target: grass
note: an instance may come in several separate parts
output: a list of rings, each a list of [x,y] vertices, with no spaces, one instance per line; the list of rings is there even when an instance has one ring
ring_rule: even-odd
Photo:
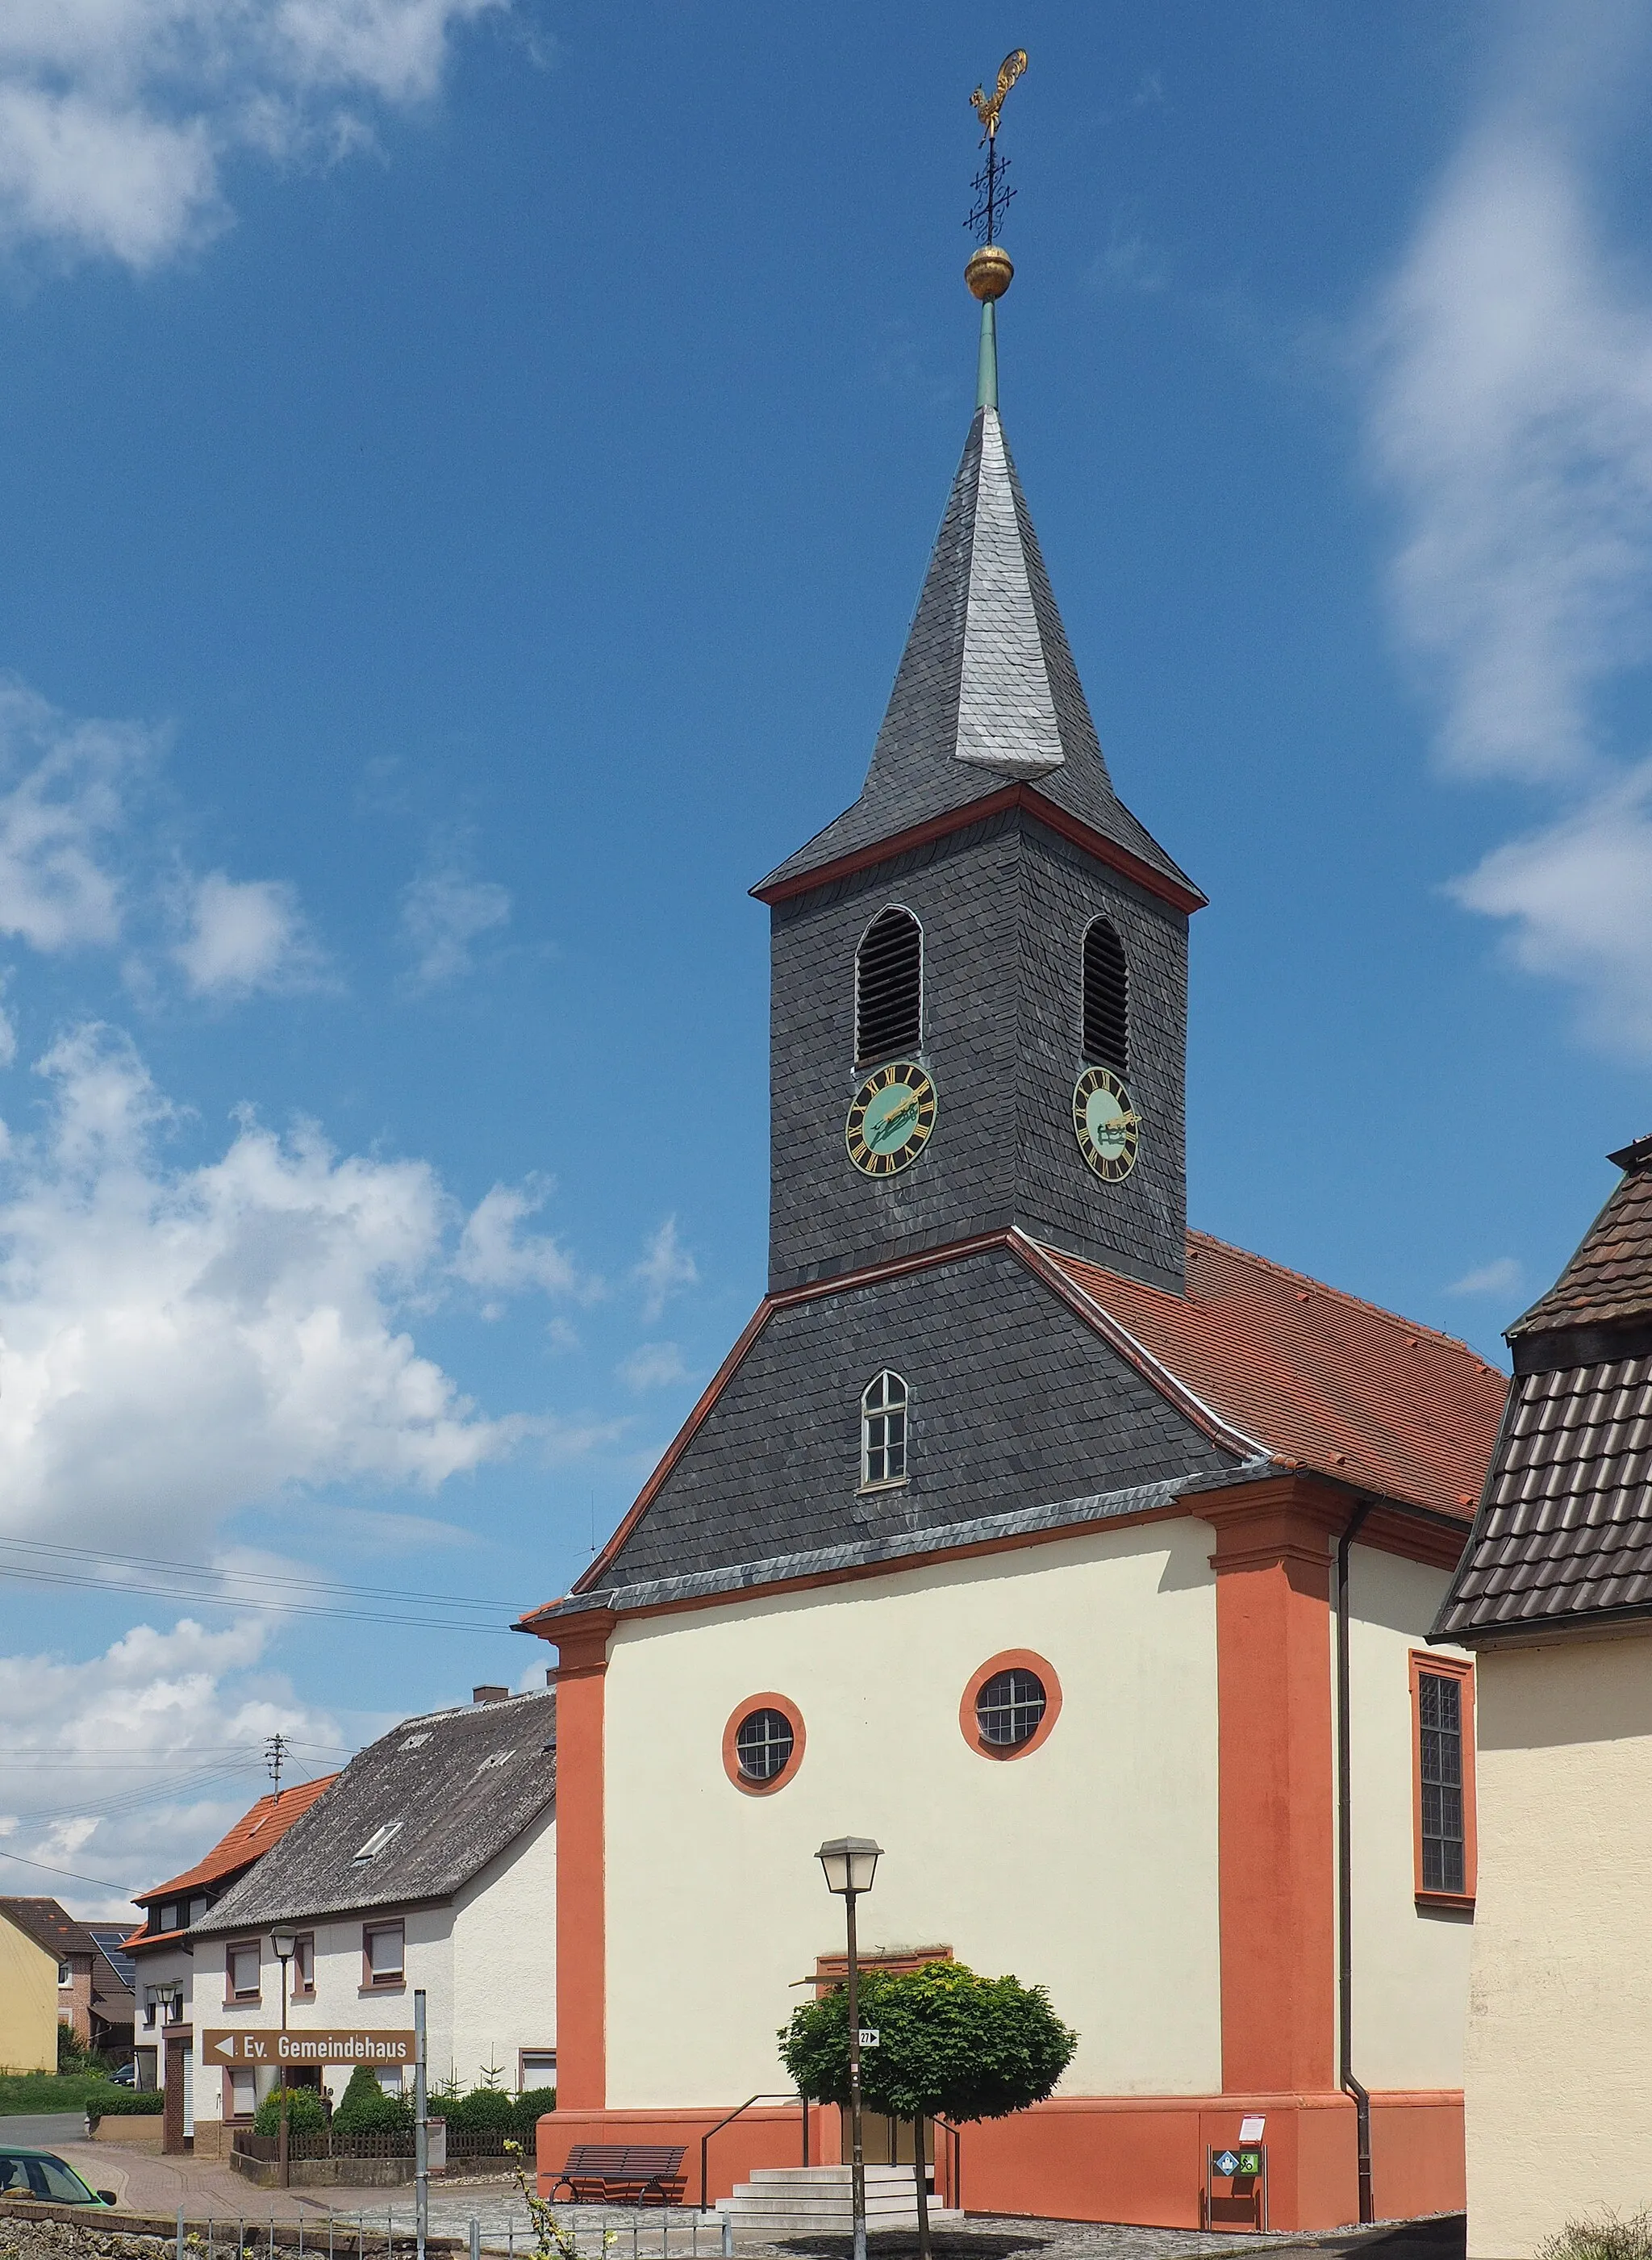
[[[92,2073],[0,2072],[0,2117],[82,2110],[88,2100],[107,2092],[110,2084],[106,2074]]]
[[[1563,2230],[1539,2248],[1537,2260],[1652,2260],[1652,2221],[1644,2211],[1625,2219],[1610,2211],[1596,2217],[1569,2221]]]

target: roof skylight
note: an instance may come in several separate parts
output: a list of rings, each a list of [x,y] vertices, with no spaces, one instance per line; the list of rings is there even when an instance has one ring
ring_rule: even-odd
[[[383,1824],[370,1835],[353,1857],[352,1865],[362,1864],[377,1857],[401,1830],[403,1824],[399,1820]]]

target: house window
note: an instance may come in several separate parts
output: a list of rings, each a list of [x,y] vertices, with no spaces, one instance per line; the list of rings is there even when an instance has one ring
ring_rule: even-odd
[[[144,1998],[144,2023],[147,2028],[153,2028],[159,2023],[163,2026],[182,2021],[182,1990],[181,1986],[147,1986]]]
[[[226,1948],[226,1978],[225,1999],[229,2003],[258,2002],[261,1992],[261,1952],[259,1941],[234,1942]]]
[[[61,1960],[58,1965],[58,1985],[61,1989],[70,1986],[73,1981],[73,1973],[71,1964],[67,1960]]]
[[[178,1906],[175,1903],[164,1903],[159,1910],[159,1930],[164,1934],[176,1930],[180,1927]]]
[[[997,1672],[985,1682],[976,1698],[976,1716],[983,1740],[996,1749],[1016,1749],[1030,1741],[1042,1721],[1048,1704],[1043,1682],[1034,1672],[1021,1668]]]
[[[196,1896],[190,1900],[187,1920],[189,1925],[193,1925],[204,1918],[209,1908],[210,1901],[206,1896]]]
[[[902,1376],[886,1370],[876,1376],[862,1394],[862,1488],[905,1482],[907,1476],[907,1388]]]
[[[315,1991],[314,1967],[314,1935],[301,1935],[296,1939],[291,1964],[292,1993],[294,1999],[313,1999]]]
[[[353,1856],[352,1865],[363,1864],[376,1858],[401,1831],[403,1824],[399,1820],[381,1825],[366,1841]]]
[[[363,1989],[382,1990],[398,1988],[404,1985],[404,1926],[400,1920],[363,1927]]]
[[[781,1773],[790,1758],[794,1744],[793,1730],[783,1713],[764,1707],[750,1712],[741,1721],[736,1732],[735,1745],[740,1770],[750,1781],[767,1784]]]
[[[518,2050],[518,2092],[528,2092],[556,2087],[556,2051],[553,2049],[525,2049]]]
[[[855,1020],[855,1057],[857,1064],[873,1064],[919,1048],[922,1039],[922,933],[916,919],[905,909],[889,908],[879,914],[863,933],[856,955]]]
[[[225,2074],[228,2091],[226,2117],[248,2121],[255,2114],[257,2105],[255,2072],[251,2070],[235,2070]]]
[[[1412,1658],[1415,1888],[1420,1901],[1471,1905],[1476,1890],[1472,1666],[1455,1659],[1414,1655]]]
[[[1115,929],[1105,918],[1097,918],[1085,931],[1083,952],[1083,1053],[1086,1062],[1107,1067],[1121,1076],[1127,1075],[1128,970],[1124,951]]]

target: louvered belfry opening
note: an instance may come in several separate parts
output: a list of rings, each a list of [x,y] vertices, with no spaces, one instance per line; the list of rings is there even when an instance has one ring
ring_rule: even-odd
[[[855,1054],[857,1064],[875,1063],[920,1048],[922,1033],[922,933],[917,920],[906,911],[892,907],[878,914],[862,938],[856,957],[856,1023]]]
[[[1128,1073],[1128,970],[1123,948],[1112,926],[1104,918],[1096,919],[1084,935],[1083,963],[1083,1050],[1086,1062],[1107,1067],[1121,1076]]]

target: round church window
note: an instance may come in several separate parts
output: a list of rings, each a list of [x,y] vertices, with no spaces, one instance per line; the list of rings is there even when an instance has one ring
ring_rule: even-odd
[[[794,1736],[789,1721],[780,1713],[767,1708],[751,1712],[741,1721],[734,1738],[740,1770],[751,1781],[766,1784],[783,1772],[794,1747]]]
[[[725,1771],[733,1786],[747,1795],[763,1796],[783,1788],[795,1775],[803,1759],[805,1738],[803,1717],[796,1704],[782,1693],[768,1691],[749,1695],[733,1712],[724,1730],[722,1753]]]
[[[1038,1676],[1028,1670],[1015,1669],[998,1672],[988,1679],[976,1695],[976,1713],[983,1740],[996,1749],[1016,1749],[1032,1739],[1043,1720],[1047,1706],[1046,1689]]]

